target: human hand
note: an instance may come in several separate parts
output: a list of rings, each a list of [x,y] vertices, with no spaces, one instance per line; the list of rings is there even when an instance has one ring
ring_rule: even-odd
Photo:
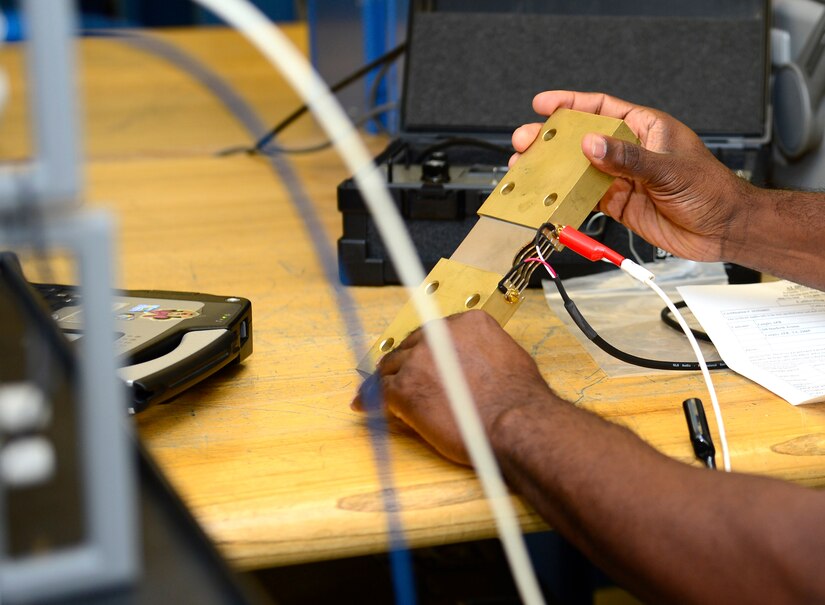
[[[600,202],[599,209],[626,226],[649,242],[682,258],[704,261],[723,259],[725,243],[737,220],[745,221],[747,213],[739,211],[739,201],[748,197],[749,184],[737,177],[715,158],[692,130],[666,113],[640,106],[600,93],[581,93],[569,91],[549,91],[538,94],[532,102],[535,112],[548,116],[561,107],[623,119],[641,141],[641,146],[593,133],[582,138],[582,151],[591,163],[604,172],[617,177]],[[511,142],[518,153],[511,158],[511,165],[536,137],[541,124],[529,124],[516,129]]]
[[[451,317],[446,320],[466,379],[487,434],[492,437],[498,419],[508,410],[544,400],[549,396],[555,398],[540,373],[534,361],[499,325],[493,318],[483,311],[472,310]],[[411,427],[445,457],[461,464],[471,464],[423,332],[419,329],[412,333],[394,350],[381,359],[374,376],[364,382],[352,404],[353,409],[364,410],[372,394],[366,391],[376,387],[377,379],[383,390],[384,405],[387,412]]]

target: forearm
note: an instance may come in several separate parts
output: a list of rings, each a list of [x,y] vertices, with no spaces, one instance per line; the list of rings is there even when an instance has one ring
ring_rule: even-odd
[[[734,201],[739,210],[731,224],[722,248],[723,260],[755,269],[759,271],[817,288],[825,288],[825,260],[822,255],[824,247],[822,243],[825,230],[825,194],[819,193],[761,189],[743,183],[740,199]]]
[[[493,442],[508,480],[548,522],[608,573],[645,598],[657,602],[780,602],[811,599],[811,586],[825,591],[818,570],[825,547],[820,516],[825,505],[821,494],[781,482],[741,475],[730,475],[686,466],[662,456],[628,431],[548,395],[547,400],[517,408],[502,417],[493,431]]]

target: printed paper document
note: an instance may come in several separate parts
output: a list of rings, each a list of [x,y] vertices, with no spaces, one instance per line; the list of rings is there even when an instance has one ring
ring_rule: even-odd
[[[693,314],[714,343],[721,357],[731,369],[760,384],[795,405],[825,400],[825,293],[786,281],[755,284],[712,286],[685,286],[677,288]]]

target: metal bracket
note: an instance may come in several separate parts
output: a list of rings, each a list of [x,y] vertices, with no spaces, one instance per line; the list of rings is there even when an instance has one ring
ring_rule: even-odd
[[[545,123],[536,139],[506,175],[480,208],[479,214],[529,227],[535,230],[545,223],[579,226],[604,194],[614,178],[593,167],[581,151],[581,140],[588,132],[597,132],[637,143],[638,139],[622,120],[559,108]]]
[[[515,312],[522,300],[521,290],[502,293],[497,285],[519,259],[519,252],[534,238],[536,230],[546,223],[579,227],[607,190],[614,178],[593,167],[581,151],[581,140],[586,133],[596,132],[638,144],[638,139],[623,120],[559,108],[544,124],[537,138],[507,173],[479,210],[481,218],[449,259],[441,259],[421,286],[427,294],[436,297],[440,316],[444,317],[473,308],[484,309],[503,326]],[[357,369],[364,373],[371,373],[380,357],[392,350],[421,323],[413,303],[408,301],[396,318],[373,345]]]
[[[502,275],[460,263],[451,259],[441,259],[418,288],[434,299],[440,316],[445,317],[471,309],[482,309],[494,317],[503,325],[507,322],[521,304],[522,298],[518,295],[511,299],[497,289]],[[371,348],[367,355],[358,366],[359,370],[370,374],[381,356],[395,348],[408,335],[420,325],[420,320],[414,304],[411,300],[406,303],[397,316]]]

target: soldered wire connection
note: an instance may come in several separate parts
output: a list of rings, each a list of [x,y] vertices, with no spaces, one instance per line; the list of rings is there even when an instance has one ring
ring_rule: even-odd
[[[547,231],[552,233],[555,227],[552,223],[545,223],[537,230],[533,241],[527,244],[515,255],[512,267],[498,284],[498,289],[506,295],[514,290],[522,293],[528,286],[531,278],[537,266],[534,261],[546,262],[545,259],[560,245],[556,238],[545,233]],[[551,266],[546,265],[549,271],[556,275]],[[539,259],[532,258],[535,254]]]

